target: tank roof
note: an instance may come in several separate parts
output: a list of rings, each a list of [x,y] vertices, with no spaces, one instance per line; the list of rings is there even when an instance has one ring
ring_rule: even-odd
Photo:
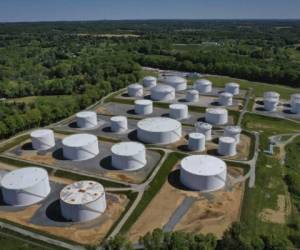
[[[28,188],[33,186],[48,177],[48,175],[47,171],[42,168],[36,167],[24,167],[26,168],[17,169],[10,172],[5,175],[1,180],[1,186],[7,189],[11,189],[18,190]]]
[[[189,107],[185,104],[170,104],[169,107],[171,109],[186,109]]]
[[[78,147],[85,146],[98,140],[96,136],[95,135],[87,134],[73,134],[75,135],[71,135],[63,139],[62,144],[71,147]]]
[[[181,162],[181,167],[186,171],[193,174],[201,176],[213,176],[221,173],[225,171],[226,171],[226,163],[222,160],[216,157],[211,156],[207,155],[191,155],[193,156],[188,156],[184,158]]]
[[[79,111],[76,115],[76,117],[85,118],[96,115],[96,112],[92,111],[81,111],[80,113]]]
[[[139,100],[135,100],[135,102],[133,103],[140,105],[148,105],[153,103],[153,101],[152,100],[148,100],[143,99]]]
[[[173,86],[162,84],[160,84],[156,86],[152,88],[151,89],[151,93],[152,91],[157,92],[172,92],[176,90],[172,87]]]
[[[199,79],[195,81],[195,84],[200,85],[211,85],[212,83],[210,80],[206,79]]]
[[[222,136],[224,137],[220,137],[219,140],[220,141],[226,143],[234,143],[236,141],[235,138],[226,136]]]
[[[194,133],[190,133],[189,136],[191,138],[198,139],[205,138],[205,135],[201,133],[193,132]]]
[[[210,129],[212,128],[212,125],[210,123],[202,122],[196,122],[195,125],[195,127],[199,128]]]
[[[241,131],[241,127],[239,126],[227,126],[226,125],[225,130],[236,133],[240,133]]]
[[[163,79],[163,82],[170,83],[183,83],[187,81],[185,78],[179,76],[171,75],[172,76],[168,76]]]
[[[142,120],[138,122],[137,126],[142,129],[147,131],[154,132],[168,132],[178,128],[181,127],[181,123],[176,120],[170,118],[164,117],[150,117],[152,118],[147,118]]]
[[[233,97],[233,94],[232,94],[228,92],[224,92],[220,93],[220,96],[227,97]]]
[[[142,88],[144,87],[140,84],[138,83],[135,83],[128,85],[128,87],[133,88]]]
[[[53,134],[53,131],[50,129],[40,129],[36,130],[32,132],[31,131],[31,135],[30,133],[31,137],[37,137],[37,138],[45,136],[51,134]]]
[[[227,109],[221,108],[208,108],[207,107],[206,112],[216,114],[223,114],[228,112]]]
[[[238,87],[241,86],[237,83],[233,82],[228,82],[230,83],[226,83],[226,86]]]
[[[137,154],[145,150],[145,146],[143,144],[136,142],[119,142],[121,143],[114,144],[111,149],[112,153],[119,155],[128,156]]]
[[[104,190],[103,186],[99,183],[98,182],[85,180],[86,181],[81,181],[70,184],[63,188],[60,193],[60,199],[66,203],[76,205],[86,204],[96,200],[100,198],[104,194]]]
[[[142,79],[147,80],[156,80],[157,78],[153,76],[146,76]]]
[[[127,120],[127,117],[125,116],[114,116],[109,119],[112,121],[117,121],[115,122]]]

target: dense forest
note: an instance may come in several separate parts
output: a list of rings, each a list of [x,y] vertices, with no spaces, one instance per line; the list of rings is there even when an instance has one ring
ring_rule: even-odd
[[[141,66],[148,66],[202,73],[221,74],[247,79],[300,87],[300,21],[191,21],[159,20],[157,21],[123,21],[26,23],[0,24],[0,98],[6,98],[0,104],[0,138],[5,138],[25,129],[50,123],[58,120],[86,107],[110,92],[118,89],[138,80],[141,76]],[[34,97],[31,101],[19,99],[26,96]]]

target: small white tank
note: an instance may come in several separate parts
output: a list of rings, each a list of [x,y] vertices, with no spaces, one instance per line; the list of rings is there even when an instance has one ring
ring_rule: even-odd
[[[272,98],[277,99],[278,102],[280,98],[280,94],[274,91],[267,91],[269,92],[264,92],[264,94],[263,98],[265,99]]]
[[[177,120],[186,119],[188,118],[188,106],[184,104],[171,104],[170,106],[169,104],[170,113],[168,114],[171,116],[169,117]]]
[[[84,111],[77,113],[75,117],[76,117],[76,123],[78,128],[87,129],[93,128],[97,126],[98,122],[97,121],[97,116],[96,112],[90,111]]]
[[[134,142],[122,142],[116,144],[112,146],[111,150],[112,154],[112,166],[116,168],[121,170],[125,170],[129,171],[136,170],[143,168],[146,164],[147,163],[146,156],[146,150],[144,145],[140,143]]]
[[[218,153],[223,156],[232,156],[236,155],[236,143],[237,145],[235,138],[229,137],[220,137],[219,140],[218,149]]]
[[[297,94],[292,94],[290,100],[291,112],[294,113],[299,113],[299,109],[300,97],[300,93],[295,93]]]
[[[186,92],[186,96],[185,98],[187,102],[198,102],[199,98],[199,92],[196,90],[189,90]]]
[[[228,121],[228,112],[226,109],[222,108],[207,108],[206,110],[205,117],[205,121],[211,124],[218,125],[223,125],[227,123]]]
[[[135,83],[136,84],[131,84],[127,87],[128,95],[128,96],[133,97],[142,97],[143,95],[143,86],[139,84]]]
[[[76,182],[66,186],[61,190],[60,195],[60,207],[62,216],[66,219],[75,222],[83,222],[92,220],[102,215],[105,211],[107,206],[106,201],[106,197],[105,192],[103,187],[99,182],[85,180],[83,181]]]
[[[156,86],[157,84],[157,78],[152,76],[147,76],[143,78],[143,84],[144,88],[148,88],[149,89]]]
[[[119,133],[126,132],[128,129],[128,124],[127,117],[123,116],[114,116],[110,118],[110,122],[111,130],[112,132]]]
[[[176,90],[174,91],[181,91],[186,89],[187,87],[187,80],[185,78],[177,76],[168,76],[162,79],[162,81],[163,83],[172,87]]]
[[[189,135],[188,146],[189,150],[194,151],[200,151],[200,152],[205,150],[205,135],[201,133],[190,133]]]
[[[225,92],[231,93],[233,95],[237,95],[239,94],[239,90],[240,86],[238,83],[236,83],[230,82],[232,83],[227,83],[225,86]]]
[[[32,145],[33,149],[40,151],[45,150],[47,150],[55,146],[55,140],[53,131],[49,129],[41,129],[33,131],[30,135],[31,137]]]
[[[210,141],[212,138],[212,125],[208,123],[202,122],[198,122],[196,123],[195,124],[195,129],[197,133],[201,133],[204,134],[205,138],[206,141]]]
[[[135,100],[135,113],[139,115],[148,115],[152,113],[153,111],[153,102],[150,100],[146,100],[142,99],[144,100]]]
[[[263,102],[264,102],[264,109],[267,111],[271,112],[275,112],[277,110],[278,100],[277,98],[271,97],[266,97]]]
[[[240,141],[241,127],[239,126],[226,126],[224,130],[224,137],[231,137],[235,139],[238,144]]]
[[[200,92],[201,93],[208,93],[212,91],[212,82],[206,79],[198,79],[200,80],[196,80],[194,84],[194,88]]]
[[[218,103],[223,106],[231,106],[232,104],[233,95],[232,94],[227,92],[224,92],[220,94],[219,97]]]
[[[157,101],[166,101],[175,99],[175,89],[168,85],[160,84],[155,87],[151,88],[151,99]]]

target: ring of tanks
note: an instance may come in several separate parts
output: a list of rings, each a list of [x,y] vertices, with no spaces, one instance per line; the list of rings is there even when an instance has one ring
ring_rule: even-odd
[[[14,170],[8,173],[1,179],[1,189],[4,202],[12,206],[26,206],[40,202],[47,197],[51,190],[47,171],[35,166]],[[64,187],[60,193],[60,202],[61,214],[67,219],[75,222],[91,220],[103,214],[106,208],[105,190],[100,183],[88,180],[73,183]],[[204,192],[213,191],[223,188],[226,182],[227,170],[226,164],[223,160],[213,156],[205,155],[191,155],[182,159],[180,166],[180,182],[189,189]],[[170,104],[170,118],[162,117],[153,117],[140,120],[137,124],[137,135],[140,142],[155,144],[168,144],[176,142],[182,138],[182,127],[180,121],[188,116],[188,110],[187,105],[179,104]],[[113,167],[123,170],[132,171],[143,168],[146,164],[146,149],[143,143],[127,141],[114,144],[111,149]],[[212,140],[212,125],[225,125],[228,120],[228,111],[223,108],[206,108],[205,122],[195,122],[195,132],[190,133],[188,139],[188,150],[201,152],[205,150],[205,142]],[[67,159],[74,161],[81,161],[93,158],[99,154],[98,137],[85,133],[68,136],[62,140],[63,156]],[[186,90],[187,82],[184,78],[173,76],[163,79],[163,84],[158,85],[155,77],[148,76],[144,78],[143,83],[144,87],[150,89],[152,99],[161,101],[174,99],[176,91]],[[237,126],[224,126],[224,135],[219,138],[218,149],[218,154],[222,156],[234,156],[236,152],[236,147],[240,140],[241,128]],[[31,133],[32,148],[38,151],[47,150],[55,146],[55,139],[53,131],[49,129],[39,129]],[[87,129],[95,128],[98,124],[96,112],[88,111],[76,113],[76,121],[78,128]],[[209,93],[212,89],[212,82],[202,79],[195,82],[194,89],[186,91],[186,99],[191,102],[198,101],[199,93]],[[239,85],[235,83],[228,83],[225,88],[225,92],[220,94],[219,101],[224,106],[231,105],[233,96],[239,94]],[[118,133],[128,130],[127,116],[113,116],[111,120],[111,131]],[[135,100],[135,112],[144,115],[151,114],[153,110],[153,104],[151,100]],[[263,96],[266,110],[273,110],[279,101],[279,95],[274,92],[268,92]],[[128,95],[136,97],[143,96],[143,86],[139,84],[133,84],[128,86]],[[291,98],[291,107],[296,112],[300,112],[300,94],[294,94]]]

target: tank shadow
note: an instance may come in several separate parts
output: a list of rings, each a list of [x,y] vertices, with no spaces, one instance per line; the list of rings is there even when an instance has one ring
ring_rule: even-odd
[[[128,93],[124,93],[120,96],[125,97],[129,97]]]
[[[170,114],[169,113],[165,113],[160,116],[162,117],[170,117]]]
[[[291,108],[291,105],[289,103],[285,103],[283,104],[282,105],[282,106],[287,108]]]
[[[182,98],[178,99],[178,102],[187,103],[188,102],[185,98]]]
[[[112,157],[110,156],[106,156],[108,157],[105,157],[101,160],[99,164],[101,165],[99,166],[107,170],[117,170],[115,171],[119,170],[115,168],[112,166]]]
[[[181,170],[177,169],[173,171],[168,175],[168,183],[175,188],[178,189],[185,191],[192,191],[186,187],[182,184],[181,185],[180,178],[180,171]]]
[[[68,159],[64,158],[63,154],[63,150],[64,149],[60,148],[56,150],[52,153],[53,158],[54,158],[58,160],[66,160]]]
[[[34,150],[31,142],[28,142],[24,144],[21,146],[22,151],[23,150]]]
[[[264,105],[264,102],[260,100],[255,102],[257,103],[255,104],[260,105]]]
[[[295,114],[293,113],[292,113],[290,109],[285,109],[284,108],[283,113],[288,114]]]
[[[208,156],[209,155],[218,156],[223,156],[219,154],[217,149],[210,149],[208,150],[207,151]]]
[[[129,110],[125,113],[132,115],[138,115],[136,114],[134,109],[131,109]]]
[[[258,111],[267,111],[262,107],[256,107],[255,110]]]
[[[76,122],[73,122],[68,125],[70,128],[78,128],[78,127]]]
[[[71,222],[71,221],[64,218],[61,213],[60,202],[59,200],[55,200],[47,207],[45,212],[48,219],[49,219],[56,222]]]
[[[189,150],[188,145],[184,144],[185,145],[180,145],[176,148],[179,150],[186,152],[191,152],[191,150]]]
[[[111,133],[112,131],[110,126],[107,126],[103,128],[102,131],[107,133]]]
[[[132,141],[139,141],[137,135],[137,130],[134,130],[128,133],[128,139]]]
[[[205,122],[205,117],[201,117],[196,120],[199,122]]]
[[[210,103],[212,106],[222,106],[218,101],[214,101]]]

